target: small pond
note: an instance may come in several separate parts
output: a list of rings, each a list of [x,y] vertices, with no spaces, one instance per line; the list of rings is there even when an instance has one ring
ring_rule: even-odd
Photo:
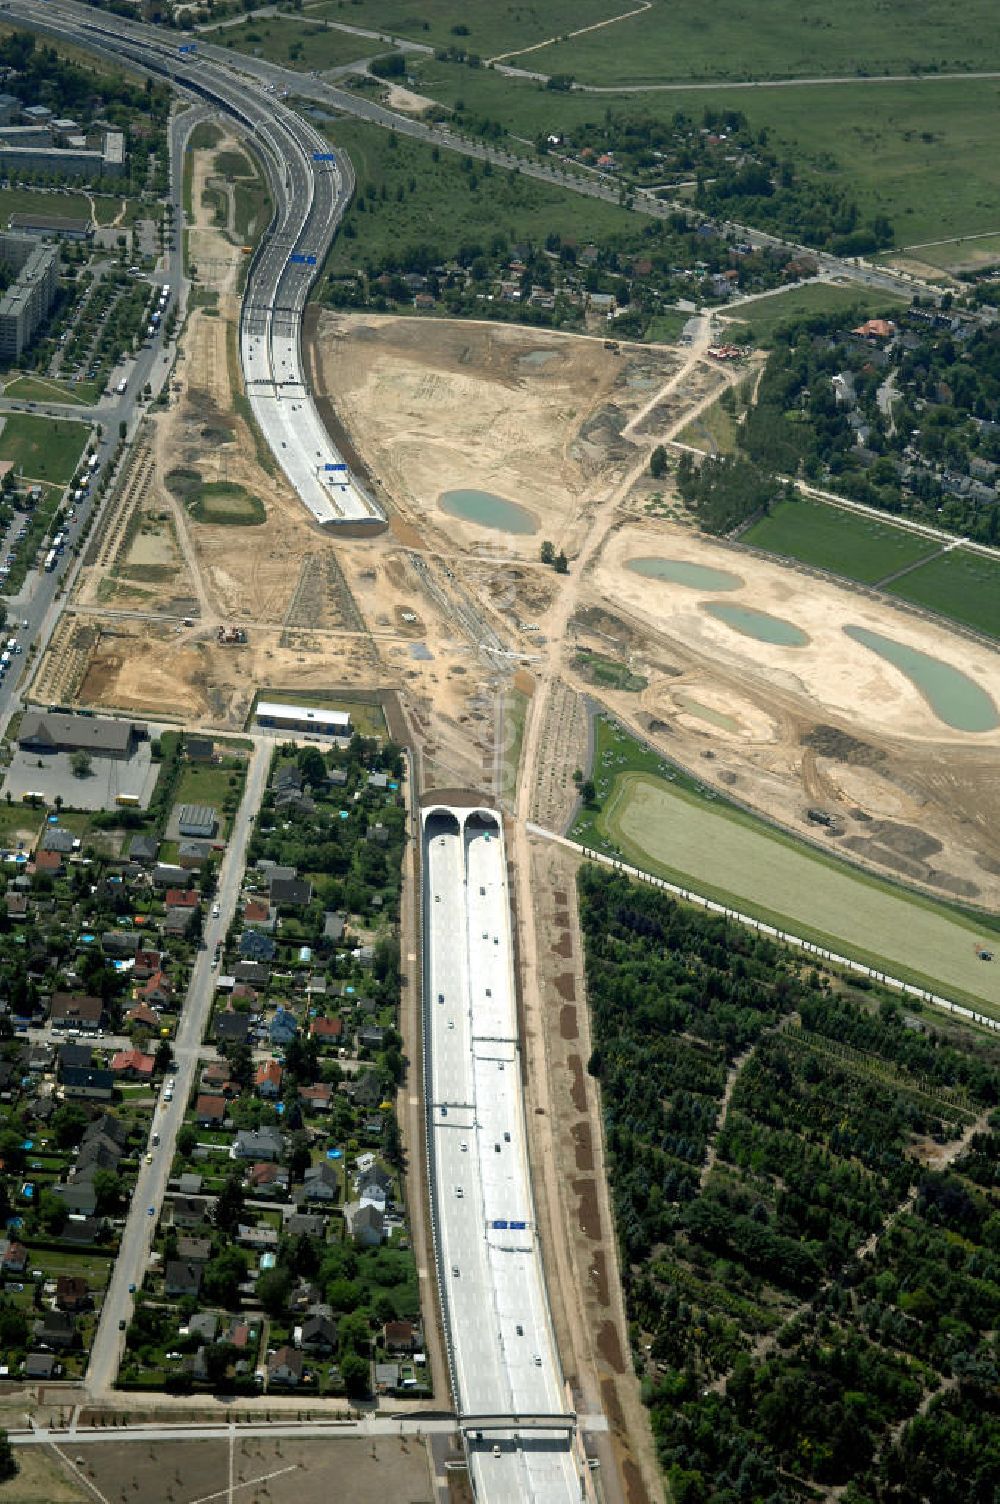
[[[810,643],[808,635],[791,622],[756,609],[724,602],[706,602],[703,607],[707,612],[738,632],[762,642],[787,647],[802,647]]]
[[[842,629],[849,638],[874,652],[905,674],[925,698],[936,716],[950,727],[967,732],[984,732],[996,729],[1000,721],[995,703],[983,689],[966,675],[943,661],[895,640],[857,625],[847,625]]]
[[[531,534],[537,532],[538,524],[531,513],[517,503],[491,493],[473,489],[456,489],[440,493],[439,502],[444,511],[464,521],[510,534]]]
[[[705,591],[728,591],[741,588],[744,582],[740,577],[727,571],[683,560],[655,556],[631,558],[625,565],[629,570],[646,577]]]

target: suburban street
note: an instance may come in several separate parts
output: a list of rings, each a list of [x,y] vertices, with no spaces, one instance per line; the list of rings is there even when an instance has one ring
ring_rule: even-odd
[[[197,1069],[202,1038],[211,1012],[215,975],[212,965],[216,943],[223,938],[233,918],[240,890],[248,843],[265,788],[270,761],[270,745],[257,741],[249,761],[246,785],[220,869],[216,899],[220,912],[218,917],[206,916],[204,934],[205,948],[198,951],[174,1046],[176,1063],[173,1101],[161,1103],[154,1117],[154,1129],[161,1137],[151,1165],[142,1164],[120,1247],[111,1275],[91,1353],[85,1384],[93,1397],[111,1393],[124,1344],[118,1322],[130,1319],[133,1303],[129,1285],[141,1286],[151,1243],[167,1187],[177,1133],[182,1123]]]

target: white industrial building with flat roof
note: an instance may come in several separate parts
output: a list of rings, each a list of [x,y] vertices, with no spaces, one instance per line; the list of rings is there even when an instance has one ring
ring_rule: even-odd
[[[259,701],[254,715],[259,726],[286,731],[303,731],[332,736],[351,736],[352,728],[349,713],[325,708],[264,701]]]
[[[464,1433],[477,1500],[565,1504],[581,1498],[582,1459],[552,1326],[532,1196],[522,1095],[506,861],[500,817],[493,809],[434,806],[423,810],[425,1079],[432,1206],[436,1255],[454,1397]]]

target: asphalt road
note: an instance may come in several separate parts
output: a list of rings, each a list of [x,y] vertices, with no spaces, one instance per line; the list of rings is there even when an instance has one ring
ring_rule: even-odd
[[[206,917],[204,929],[205,948],[197,954],[173,1049],[177,1064],[172,1102],[161,1099],[155,1110],[152,1129],[160,1134],[160,1146],[154,1150],[152,1164],[141,1164],[129,1214],[101,1312],[86,1377],[87,1388],[93,1397],[110,1393],[113,1387],[125,1339],[118,1322],[129,1321],[134,1303],[128,1285],[141,1286],[172,1163],[176,1137],[182,1123],[197,1067],[201,1043],[211,1010],[216,976],[212,964],[217,942],[223,939],[233,918],[240,891],[249,839],[265,788],[270,762],[270,745],[258,743],[251,754],[244,793],[220,869],[215,901],[221,909],[218,918]]]

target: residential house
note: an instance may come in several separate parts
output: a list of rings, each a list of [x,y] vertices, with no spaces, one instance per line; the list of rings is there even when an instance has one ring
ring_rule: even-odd
[[[389,1197],[393,1186],[393,1175],[376,1165],[365,1169],[358,1174],[355,1179],[355,1189],[363,1200],[367,1196],[380,1197],[383,1202]]]
[[[380,1245],[384,1238],[385,1218],[381,1208],[359,1201],[346,1204],[344,1208],[344,1219],[348,1234],[356,1245],[363,1247],[371,1247]]]
[[[61,1241],[77,1247],[88,1247],[99,1243],[106,1234],[106,1226],[101,1219],[91,1216],[86,1216],[80,1220],[67,1221],[61,1233]]]
[[[330,1111],[333,1092],[331,1085],[327,1083],[317,1083],[312,1085],[299,1088],[299,1097],[304,1108],[308,1111],[324,1113]]]
[[[153,868],[152,877],[153,885],[158,888],[170,889],[179,887],[187,882],[188,874],[186,870],[177,865],[169,864],[158,864]]]
[[[374,771],[376,772],[369,772],[367,779],[367,787],[376,791],[382,792],[388,789],[389,781],[388,775],[383,772]]]
[[[80,842],[70,831],[59,826],[45,826],[39,845],[41,850],[57,852],[66,855],[79,848]]]
[[[9,919],[13,921],[22,921],[27,918],[29,906],[28,896],[24,893],[8,891],[5,895],[6,912]]]
[[[215,1198],[203,1199],[186,1195],[176,1195],[168,1202],[171,1225],[177,1228],[185,1228],[196,1227],[211,1220],[215,1205]]]
[[[280,1097],[283,1077],[282,1067],[274,1059],[260,1063],[255,1073],[254,1084],[256,1092],[260,1097],[266,1100],[276,1100]]]
[[[120,1117],[110,1112],[105,1112],[93,1120],[84,1131],[81,1141],[85,1143],[95,1138],[102,1138],[123,1150],[128,1140],[128,1126]]]
[[[153,1007],[164,1009],[174,1008],[175,1002],[174,985],[171,979],[162,971],[157,971],[138,987],[138,997],[145,1003]]]
[[[287,1196],[290,1185],[290,1172],[286,1169],[267,1160],[253,1165],[248,1171],[246,1177],[247,1189],[251,1196],[263,1199],[284,1200]]]
[[[295,1016],[289,1011],[279,1006],[269,1026],[269,1037],[272,1048],[283,1048],[296,1038],[298,1033],[298,1026]]]
[[[138,932],[117,930],[103,933],[101,943],[103,951],[107,956],[118,959],[126,959],[133,958],[140,948],[143,938]]]
[[[63,1081],[64,1097],[68,1100],[92,1100],[109,1102],[113,1100],[115,1083],[115,1077],[110,1071],[85,1068],[67,1068],[63,1073]]]
[[[70,1313],[56,1310],[46,1312],[34,1322],[32,1329],[32,1340],[37,1346],[54,1351],[66,1351],[78,1345],[79,1339],[74,1318]]]
[[[92,1063],[93,1055],[93,1047],[90,1043],[81,1044],[70,1042],[66,1042],[59,1047],[57,1054],[57,1072],[60,1080],[64,1079],[62,1075],[65,1068],[89,1068]]]
[[[165,911],[162,922],[162,930],[164,937],[185,938],[192,933],[198,908],[176,907]]]
[[[64,862],[61,853],[39,849],[35,854],[33,861],[34,873],[39,874],[45,874],[54,877],[62,875],[64,870]]]
[[[5,1275],[19,1275],[24,1273],[29,1260],[29,1253],[25,1246],[16,1240],[1,1238],[0,1243],[0,1271]]]
[[[29,1353],[24,1362],[23,1369],[25,1378],[29,1380],[47,1380],[59,1376],[62,1372],[62,1367],[51,1353]]]
[[[297,1344],[303,1350],[325,1356],[329,1355],[336,1351],[338,1340],[338,1326],[333,1317],[332,1308],[328,1305],[320,1304],[310,1308],[302,1322],[297,1335]]]
[[[268,1359],[268,1377],[269,1385],[277,1387],[297,1387],[302,1381],[304,1373],[304,1358],[302,1353],[289,1346],[281,1346]]]
[[[296,877],[288,878],[277,878],[272,876],[270,883],[269,894],[271,905],[301,908],[308,906],[312,896],[312,886],[310,881]]]
[[[187,1324],[187,1335],[197,1338],[207,1344],[215,1343],[219,1325],[219,1319],[216,1314],[209,1312],[199,1312],[190,1317]]]
[[[81,1178],[65,1183],[51,1185],[51,1192],[61,1200],[68,1214],[91,1216],[97,1211],[97,1194],[92,1178]]]
[[[105,1022],[105,1005],[100,998],[86,995],[57,992],[52,995],[49,1011],[50,1025],[55,1030],[76,1029],[81,1032],[96,1034]]]
[[[245,1044],[248,1040],[250,1025],[249,1014],[228,1008],[216,1014],[213,1025],[213,1031],[218,1044],[234,1043]]]
[[[272,936],[257,929],[250,928],[243,931],[239,938],[239,953],[243,960],[255,962],[268,962],[273,960],[276,954],[277,946]]]
[[[197,891],[189,888],[170,887],[164,895],[164,903],[167,910],[176,909],[195,909],[199,907],[200,897]]]
[[[244,1224],[239,1224],[237,1228],[236,1243],[256,1253],[277,1252],[279,1241],[279,1235],[275,1228],[265,1224],[256,1225]]]
[[[383,1043],[385,1031],[380,1027],[370,1025],[361,1027],[357,1032],[357,1040],[360,1047],[373,1050],[381,1049]]]
[[[284,1137],[278,1129],[272,1126],[267,1125],[255,1130],[244,1130],[237,1134],[230,1152],[230,1158],[257,1161],[268,1160],[278,1162],[282,1157],[284,1146]]]
[[[117,1051],[111,1061],[110,1068],[113,1074],[120,1079],[132,1081],[151,1082],[154,1074],[155,1062],[154,1056],[135,1049]]]
[[[160,843],[154,834],[139,833],[133,837],[129,844],[128,853],[129,859],[142,865],[150,865],[155,862]]]
[[[93,1308],[93,1301],[87,1281],[83,1276],[57,1276],[55,1300],[56,1307],[64,1312],[77,1313]]]
[[[382,1332],[382,1340],[387,1353],[412,1353],[422,1346],[422,1337],[419,1331],[410,1321],[396,1320],[385,1323]]]
[[[166,1262],[164,1277],[164,1288],[166,1296],[183,1297],[197,1297],[200,1291],[202,1274],[201,1266],[198,1262],[178,1258]]]
[[[293,1212],[285,1220],[283,1230],[287,1237],[307,1237],[319,1240],[325,1241],[327,1227],[327,1217],[321,1214]]]
[[[400,1379],[400,1364],[392,1362],[377,1362],[375,1366],[375,1385],[377,1393],[385,1393],[393,1391],[399,1387]]]
[[[209,738],[186,735],[184,743],[184,749],[189,761],[200,763],[213,763],[216,759],[216,751],[214,742]]]
[[[221,1127],[226,1117],[227,1109],[226,1098],[222,1095],[203,1093],[198,1095],[195,1106],[195,1115],[198,1126],[209,1129]]]
[[[239,1096],[240,1088],[231,1076],[229,1066],[225,1060],[209,1062],[202,1071],[200,1083],[201,1090],[211,1095],[221,1095],[229,1100]]]
[[[315,1017],[310,1021],[309,1035],[320,1043],[339,1044],[343,1037],[343,1021],[338,1017]]]
[[[203,867],[210,858],[213,848],[210,842],[206,841],[188,839],[180,842],[178,846],[178,865],[188,871],[197,870]]]
[[[275,911],[267,901],[255,898],[251,898],[246,902],[243,913],[243,922],[245,928],[257,929],[268,934],[272,933],[275,927],[277,917]]]
[[[209,1261],[212,1256],[212,1240],[207,1237],[200,1237],[182,1236],[177,1239],[177,1257],[179,1261],[200,1264]]]
[[[267,987],[270,981],[270,967],[255,961],[239,961],[234,965],[233,974],[235,982],[248,984],[249,986],[263,989]]]
[[[96,1170],[116,1170],[124,1151],[122,1147],[101,1133],[82,1140],[75,1164],[75,1178],[80,1178],[83,1172],[92,1167]]]
[[[338,1200],[340,1192],[340,1176],[327,1162],[308,1167],[303,1178],[303,1196],[306,1201],[319,1201],[332,1204]]]
[[[130,1024],[153,1031],[160,1029],[160,1016],[154,1009],[144,1002],[140,1002],[126,1013],[125,1018],[126,1024]]]

